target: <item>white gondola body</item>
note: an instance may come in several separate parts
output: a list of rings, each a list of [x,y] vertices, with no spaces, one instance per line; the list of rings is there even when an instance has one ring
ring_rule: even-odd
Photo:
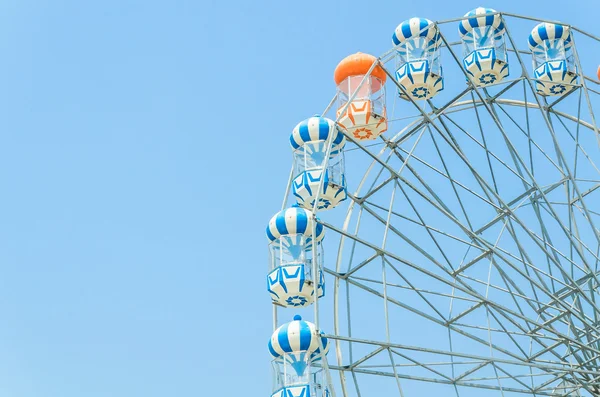
[[[463,64],[467,73],[475,85],[479,87],[488,86],[499,82],[509,76],[509,66],[507,62],[498,58],[496,55],[496,48],[489,48],[487,49],[480,49],[472,52],[463,59]]]
[[[305,171],[293,179],[292,186],[293,193],[297,202],[301,207],[312,210],[320,188],[321,186],[317,208],[319,210],[326,210],[334,208],[347,198],[347,190],[345,176],[341,173],[334,178],[329,168],[327,171],[315,170]],[[320,182],[324,173],[324,181]]]
[[[403,98],[409,96],[416,100],[430,99],[439,93],[444,87],[443,77],[431,71],[429,60],[422,60],[420,61],[413,61],[402,64],[396,71],[396,78],[398,82],[405,90],[406,94],[401,91],[400,94]]]
[[[304,307],[313,303],[315,298],[315,284],[311,278],[306,275],[311,273],[312,269],[310,269],[311,263],[298,263],[278,267],[269,273],[267,279],[267,288],[271,296],[273,302],[284,307]],[[317,292],[319,299],[325,295],[325,285],[323,273],[319,269],[318,274]]]
[[[569,70],[566,61],[562,60],[563,61],[548,61],[537,67],[534,71],[534,75],[536,91],[541,95],[546,96],[560,96],[572,90],[577,83],[577,73]]]
[[[338,121],[338,125],[344,129],[357,140],[374,140],[384,132],[387,131],[388,126],[385,108],[378,114],[370,100],[355,100],[348,105],[345,111],[341,114],[343,109],[339,109],[337,113]]]
[[[319,387],[310,387],[310,385],[295,385],[297,386],[284,387],[272,393],[271,397],[330,397],[330,391],[326,388],[322,389]]]

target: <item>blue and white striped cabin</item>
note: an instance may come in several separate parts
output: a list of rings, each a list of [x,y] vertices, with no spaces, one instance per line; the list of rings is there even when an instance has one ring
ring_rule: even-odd
[[[297,202],[301,207],[312,210],[318,198],[317,210],[332,209],[347,198],[343,151],[346,141],[344,134],[340,131],[334,121],[320,116],[313,116],[299,123],[294,129],[290,137],[290,141],[294,154],[294,178],[292,182],[292,192]]]
[[[536,89],[539,94],[546,96],[560,96],[572,90],[577,84],[578,72],[574,60],[572,49],[572,39],[570,27],[564,25],[551,23],[541,23],[534,27],[529,37],[528,43],[532,54],[534,71],[533,76],[536,81]]]
[[[301,316],[295,315],[294,320],[279,327],[273,334],[268,344],[268,348],[273,358],[273,364],[275,375],[275,387],[271,397],[329,397],[329,392],[322,382],[322,368],[312,364],[319,361],[329,351],[329,341],[318,331],[313,323],[302,320]]]
[[[502,16],[493,9],[480,7],[465,14],[465,18],[459,24],[458,28],[463,45],[463,65],[472,82],[477,86],[488,86],[500,82],[509,75],[509,68],[505,40],[505,26]]]
[[[324,230],[323,225],[317,222],[311,211],[296,206],[280,211],[272,217],[266,229],[266,235],[270,242],[269,247],[270,272],[267,277],[267,289],[271,296],[273,303],[285,307],[304,307],[313,303],[316,294],[320,297],[324,296],[325,291],[324,278],[321,267],[322,249],[321,243],[324,237]],[[313,277],[313,264],[316,260],[317,275]],[[313,246],[313,241],[317,242]]]
[[[397,65],[396,78],[405,91],[400,90],[400,96],[405,97],[410,97],[415,100],[430,99],[443,89],[443,74],[440,59],[440,48],[442,41],[437,25],[428,19],[415,17],[401,23],[394,32],[392,39],[397,55]]]

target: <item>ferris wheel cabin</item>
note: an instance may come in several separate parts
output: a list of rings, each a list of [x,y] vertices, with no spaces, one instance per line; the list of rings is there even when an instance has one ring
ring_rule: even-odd
[[[294,152],[294,157],[292,189],[294,195],[299,206],[312,210],[318,198],[317,210],[332,209],[347,198],[346,183],[344,172],[344,159],[342,150],[346,142],[345,137],[338,129],[334,121],[324,117],[316,116],[303,121],[296,126],[291,135],[290,142]]]
[[[266,233],[269,240],[269,267],[270,271],[267,277],[267,288],[271,296],[273,303],[286,307],[306,307],[315,301],[315,284],[318,297],[324,297],[324,279],[320,261],[323,256],[321,242],[324,237],[324,226],[315,222],[311,211],[297,207],[292,207],[281,211],[272,217],[266,229]],[[313,278],[313,261],[317,262],[317,275]],[[313,227],[316,244],[313,248]]]
[[[548,96],[560,96],[572,90],[577,83],[578,73],[575,65],[572,47],[572,39],[569,26],[551,23],[540,23],[534,28],[529,36],[529,46],[532,52],[535,84],[537,92],[541,95]]]
[[[322,333],[317,330],[314,324],[303,320],[300,316],[296,315],[294,320],[279,327],[273,334],[268,345],[270,353],[274,358],[272,362],[275,374],[274,391],[270,397],[330,397],[329,390],[323,384],[322,368],[312,365],[316,362],[320,361],[323,355],[327,354],[329,347],[328,339],[322,336]],[[323,345],[323,352],[320,351]]]
[[[500,82],[509,75],[509,66],[507,62],[507,54],[505,40],[505,28],[502,16],[492,9],[479,7],[466,14],[467,19],[462,20],[459,24],[459,32],[463,46],[463,65],[473,84],[479,87],[488,86]]]
[[[440,60],[440,46],[442,41],[437,27],[432,21],[422,18],[412,18],[401,23],[396,29],[392,37],[397,52],[397,65],[396,78],[403,90],[400,90],[400,97],[410,97],[414,100],[422,100],[431,98],[444,88],[443,75]]]
[[[385,90],[384,86],[387,76],[383,69],[378,65],[372,66],[378,61],[374,56],[358,52],[343,59],[335,69],[334,78],[337,88],[338,107],[337,114],[339,126],[343,128],[357,140],[373,140],[387,130],[387,122],[385,102]]]

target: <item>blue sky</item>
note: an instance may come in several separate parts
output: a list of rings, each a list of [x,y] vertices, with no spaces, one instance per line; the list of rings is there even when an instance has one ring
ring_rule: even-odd
[[[554,7],[516,0],[480,2],[471,0],[412,2],[377,1],[371,7],[360,1],[150,1],[111,0],[91,2],[3,0],[0,7],[0,178],[3,188],[0,203],[0,396],[14,397],[177,396],[234,395],[267,396],[270,392],[270,368],[266,343],[271,331],[271,309],[264,282],[268,258],[263,228],[281,204],[291,160],[287,137],[297,122],[323,109],[334,94],[333,71],[338,61],[357,50],[378,54],[389,48],[391,34],[397,23],[416,15],[434,20],[457,17],[477,6],[565,21],[597,33],[593,0],[570,1],[568,7]]]

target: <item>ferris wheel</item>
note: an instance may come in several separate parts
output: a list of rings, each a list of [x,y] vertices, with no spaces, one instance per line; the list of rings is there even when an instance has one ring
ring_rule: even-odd
[[[268,223],[269,259],[267,286],[273,305],[274,332],[267,346],[273,360],[273,397],[383,396],[479,396],[483,395],[600,396],[600,139],[594,111],[600,104],[599,72],[600,38],[568,24],[478,8],[459,18],[437,22],[415,17],[400,23],[392,33],[391,49],[378,58],[361,52],[343,59],[333,73],[337,94],[323,112],[296,125],[290,137],[293,165],[282,208]]]

